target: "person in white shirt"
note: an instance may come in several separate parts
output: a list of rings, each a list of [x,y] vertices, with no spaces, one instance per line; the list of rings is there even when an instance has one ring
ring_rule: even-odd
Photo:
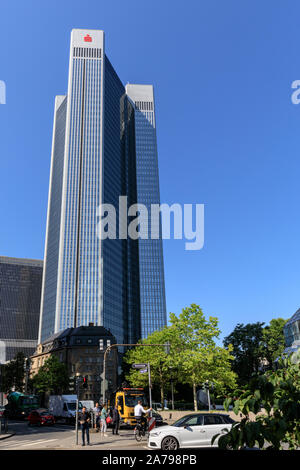
[[[145,414],[152,410],[152,408],[150,408],[147,410],[144,409],[142,405],[142,401],[140,400],[139,400],[137,405],[134,408],[134,413],[137,423],[141,422],[141,423],[145,430],[146,429],[147,421],[147,419],[142,415]]]

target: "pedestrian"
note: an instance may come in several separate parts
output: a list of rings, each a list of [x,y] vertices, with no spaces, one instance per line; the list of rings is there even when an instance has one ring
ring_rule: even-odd
[[[113,434],[119,435],[120,416],[120,415],[119,411],[117,407],[118,406],[114,406],[113,408],[112,415],[112,426],[113,424],[112,434],[115,435]]]
[[[84,406],[79,414],[78,419],[81,427],[82,433],[82,446],[85,446],[85,436],[86,434],[87,441],[87,445],[90,445],[89,432],[89,426],[91,419],[90,413],[86,411],[88,410]]]
[[[107,428],[107,422],[106,424],[107,412],[105,406],[106,405],[104,405],[101,411],[100,417],[101,423],[101,432],[103,436],[107,436],[107,432],[106,434]]]
[[[95,427],[97,431],[98,432],[99,432],[100,426],[100,420],[101,406],[100,408],[99,403],[96,403],[96,405],[93,410],[95,418]]]

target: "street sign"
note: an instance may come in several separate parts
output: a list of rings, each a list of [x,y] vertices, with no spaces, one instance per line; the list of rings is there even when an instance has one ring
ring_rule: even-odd
[[[148,368],[144,368],[146,369],[140,369],[139,372],[142,373],[147,373],[148,372]]]
[[[147,364],[132,364],[132,368],[137,369],[142,369],[147,368]]]

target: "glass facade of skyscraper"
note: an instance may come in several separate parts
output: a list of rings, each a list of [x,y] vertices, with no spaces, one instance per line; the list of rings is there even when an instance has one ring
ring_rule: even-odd
[[[60,242],[61,211],[63,178],[66,117],[67,99],[65,96],[57,96],[55,100],[53,137],[52,146],[52,154],[50,180],[49,190],[47,228],[46,235],[43,285],[42,292],[42,315],[39,328],[43,328],[43,337],[49,336],[53,330],[54,320],[54,313],[56,310],[58,267],[58,262]]]
[[[99,190],[101,186],[101,109],[101,92],[102,68],[101,49],[96,48],[86,49],[74,47],[73,51],[71,81],[71,88],[69,92],[70,110],[69,145],[68,145],[64,208],[64,234],[62,242],[61,285],[61,292],[59,306],[60,316],[57,327],[60,330],[76,325],[84,325],[91,321],[96,324],[99,320],[100,303],[98,286],[100,279],[100,241],[97,236],[96,228],[97,224],[97,208],[101,201],[101,194]],[[83,52],[92,52],[87,58]]]
[[[71,39],[68,92],[67,97],[56,97],[45,251],[45,265],[42,294],[39,341],[43,341],[54,333],[70,327],[92,324],[103,326],[111,331],[118,343],[132,343],[166,323],[162,246],[161,240],[146,241],[142,240],[119,239],[117,229],[117,239],[99,239],[97,229],[99,220],[98,207],[104,203],[113,205],[119,221],[119,196],[127,196],[127,207],[138,202],[146,204],[159,203],[159,191],[154,106],[145,113],[139,110],[127,95],[123,85],[105,53],[103,31],[93,30],[72,30]]]
[[[150,85],[140,85],[128,84],[126,87],[127,94],[134,105],[135,111],[136,168],[137,194],[137,198],[138,202],[145,205],[148,210],[148,227],[151,227],[151,204],[160,204],[156,127],[155,118],[155,109],[153,87]],[[165,286],[164,277],[163,252],[162,239],[149,239],[139,239],[140,302],[142,337],[144,338],[154,331],[162,328],[167,323],[166,316]]]

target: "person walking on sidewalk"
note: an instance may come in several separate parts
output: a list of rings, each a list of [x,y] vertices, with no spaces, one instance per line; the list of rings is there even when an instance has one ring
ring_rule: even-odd
[[[99,403],[96,403],[96,405],[94,409],[93,410],[95,418],[95,427],[97,431],[98,432],[100,428],[100,422],[101,406],[100,408]]]
[[[107,436],[107,432],[106,434],[107,428],[107,424],[106,420],[107,416],[107,411],[104,405],[101,411],[100,417],[101,425],[101,432],[103,436]]]
[[[78,419],[81,427],[82,433],[82,446],[85,446],[85,436],[86,434],[87,441],[87,445],[90,445],[89,430],[89,426],[91,419],[90,413],[88,411],[87,413],[86,407],[83,407],[81,412],[79,414]]]
[[[113,436],[114,434],[119,435],[119,434],[120,414],[118,409],[117,406],[114,406],[112,412],[112,421],[113,427],[112,432]]]

